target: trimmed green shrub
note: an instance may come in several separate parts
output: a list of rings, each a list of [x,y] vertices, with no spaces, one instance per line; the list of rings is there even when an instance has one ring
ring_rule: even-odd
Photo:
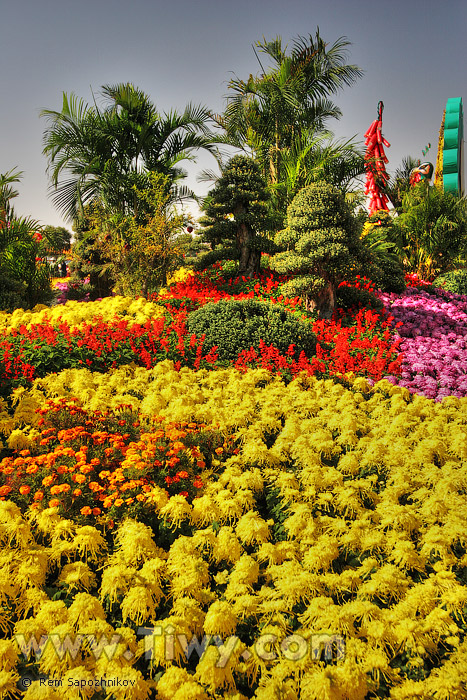
[[[295,345],[293,356],[297,359],[302,350],[309,358],[315,353],[316,339],[310,325],[302,321],[282,307],[254,300],[220,300],[206,305],[188,315],[187,324],[189,333],[199,336],[206,334],[204,348],[207,350],[213,346],[218,346],[218,357],[221,362],[234,362],[242,350],[253,348],[259,352],[260,340],[279,349],[282,353],[286,353],[291,344]]]
[[[380,257],[375,263],[369,266],[368,271],[368,275],[375,284],[377,288],[385,292],[401,294],[406,289],[405,272],[402,265],[399,261],[386,257]]]
[[[467,294],[467,269],[458,269],[460,270],[455,270],[436,277],[432,284],[434,287],[438,287],[454,293],[465,295]]]
[[[338,288],[336,298],[336,306],[345,310],[357,308],[367,308],[381,311],[384,305],[381,300],[376,297],[376,295],[365,289],[358,289],[354,287],[343,286]]]
[[[19,281],[12,278],[7,275],[4,270],[0,270],[0,311],[12,312],[18,308],[25,308],[27,304],[25,297],[25,285]]]

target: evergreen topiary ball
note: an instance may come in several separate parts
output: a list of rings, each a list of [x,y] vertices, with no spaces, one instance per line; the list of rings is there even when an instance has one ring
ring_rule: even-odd
[[[282,353],[286,353],[291,344],[295,345],[293,357],[297,360],[302,350],[309,357],[314,355],[316,347],[316,339],[310,325],[302,321],[282,307],[253,300],[223,300],[216,302],[212,302],[189,314],[187,321],[188,330],[190,335],[194,333],[198,337],[205,334],[204,347],[206,351],[217,345],[219,362],[231,363],[236,361],[239,353],[252,347],[259,352],[260,340],[279,349]]]

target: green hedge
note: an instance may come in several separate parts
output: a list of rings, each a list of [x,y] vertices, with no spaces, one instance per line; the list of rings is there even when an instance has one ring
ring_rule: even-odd
[[[434,287],[439,287],[451,292],[464,295],[467,294],[467,269],[460,269],[438,276],[432,283]]]
[[[315,354],[316,338],[309,325],[281,307],[263,302],[251,300],[222,300],[217,302],[209,303],[188,315],[188,331],[199,336],[206,334],[204,348],[208,349],[213,346],[218,346],[218,357],[221,362],[234,362],[242,350],[253,348],[258,351],[261,338],[266,345],[272,345],[279,349],[282,353],[286,353],[291,344],[295,345],[294,356],[297,360],[302,350],[309,357]]]

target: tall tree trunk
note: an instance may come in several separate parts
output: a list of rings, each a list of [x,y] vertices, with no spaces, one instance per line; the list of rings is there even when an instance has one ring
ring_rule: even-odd
[[[247,224],[243,223],[238,226],[237,233],[237,241],[240,251],[239,270],[239,274],[251,277],[260,272],[260,261],[261,253],[252,246],[254,234]]]
[[[319,314],[320,318],[330,319],[334,310],[336,297],[334,287],[331,282],[328,282],[324,288],[316,295],[312,298],[307,296],[305,301],[305,305],[308,311],[312,311],[317,310]]]

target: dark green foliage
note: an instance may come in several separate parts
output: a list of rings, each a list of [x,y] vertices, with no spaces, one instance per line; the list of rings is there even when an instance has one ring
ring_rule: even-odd
[[[42,241],[42,246],[47,253],[59,254],[64,250],[69,250],[71,246],[71,232],[63,227],[49,226],[45,226],[41,232],[43,238]]]
[[[458,269],[437,277],[435,279],[432,283],[434,287],[438,287],[457,294],[467,295],[467,269]]]
[[[371,216],[365,223],[364,233],[361,239],[362,245],[362,259],[365,276],[369,277],[375,284],[376,288],[380,289],[385,292],[401,293],[406,288],[405,275],[402,259],[394,242],[394,228],[393,219],[389,213],[381,211]]]
[[[90,205],[85,208],[84,215],[75,221],[74,230],[75,234],[72,247],[73,257],[71,265],[71,282],[79,291],[83,285],[85,279],[89,278],[89,282],[86,286],[86,292],[89,292],[91,300],[109,296],[116,281],[112,273],[110,260],[103,255],[102,248],[96,238],[96,234],[93,230],[93,220],[99,205]]]
[[[376,310],[381,310],[384,305],[374,294],[365,289],[358,289],[354,287],[344,286],[338,288],[336,299],[336,306],[345,310],[360,308],[368,308]]]
[[[465,198],[456,196],[436,186],[431,187],[423,181],[410,189],[404,197],[401,214],[394,219],[393,226],[394,241],[404,259],[405,266],[409,272],[416,273],[425,280],[429,280],[458,266],[458,262],[467,256],[467,202]]]
[[[175,243],[180,252],[183,257],[183,267],[189,267],[193,266],[198,258],[209,250],[209,247],[201,242],[200,236],[189,233],[184,233],[176,237]]]
[[[267,237],[260,235],[267,228],[268,216],[267,203],[268,195],[257,165],[250,157],[238,155],[232,158],[214,187],[209,193],[205,201],[204,211],[206,215],[202,220],[202,240],[210,245],[214,254],[220,256],[216,259],[230,259],[232,247],[235,251],[235,257],[239,259],[239,274],[251,276],[259,272],[261,252],[267,249]],[[212,264],[212,256],[200,259],[200,268]]]
[[[291,296],[298,295],[304,298],[307,308],[312,309],[316,307],[322,317],[330,317],[335,306],[336,291],[338,284],[351,274],[360,263],[361,253],[361,245],[358,238],[356,222],[342,192],[336,188],[325,183],[314,183],[300,191],[288,208],[287,219],[288,227],[276,235],[275,242],[283,250],[270,259],[270,267],[280,273],[293,273],[295,277],[283,286],[283,293]]]
[[[24,295],[25,291],[24,285],[19,281],[8,276],[5,270],[0,269],[0,311],[12,312],[18,308],[25,307],[26,303]]]
[[[63,93],[62,110],[42,110],[41,114],[47,121],[44,137],[44,153],[47,157],[52,185],[55,191],[53,202],[70,221],[82,213],[86,205],[98,201],[102,201],[109,213],[135,214],[141,205],[135,194],[135,187],[140,191],[150,185],[148,177],[152,171],[168,176],[174,196],[184,195],[176,183],[187,174],[180,167],[181,161],[193,159],[194,152],[203,149],[215,153],[214,136],[208,128],[212,118],[209,109],[199,105],[188,104],[182,114],[173,109],[168,113],[162,113],[147,94],[129,82],[102,86],[103,108],[99,107],[96,100],[90,105],[72,93]]]
[[[218,357],[221,362],[234,362],[242,350],[253,348],[258,352],[261,339],[267,345],[273,345],[283,353],[287,352],[290,345],[295,344],[294,357],[297,359],[302,349],[309,358],[315,353],[316,341],[310,325],[303,322],[282,307],[252,300],[239,301],[222,300],[217,302],[209,303],[188,315],[187,323],[189,334],[195,333],[199,337],[205,333],[204,349],[208,350],[213,346],[218,346]]]
[[[43,251],[41,247],[41,227],[38,222],[28,217],[18,217],[15,213],[10,201],[19,194],[11,185],[20,180],[21,173],[11,171],[5,174],[0,174],[0,263],[2,283],[6,295],[4,303],[9,305],[19,303],[21,307],[28,308],[40,303],[47,303],[53,299],[54,295],[51,285],[50,270],[49,266],[43,258]],[[11,281],[16,281],[16,285],[11,286]],[[15,294],[20,294],[20,300]]]
[[[401,293],[406,289],[405,273],[402,265],[398,260],[389,258],[381,258],[376,260],[375,264],[370,266],[368,270],[368,275],[376,285],[376,287],[384,292]]]

